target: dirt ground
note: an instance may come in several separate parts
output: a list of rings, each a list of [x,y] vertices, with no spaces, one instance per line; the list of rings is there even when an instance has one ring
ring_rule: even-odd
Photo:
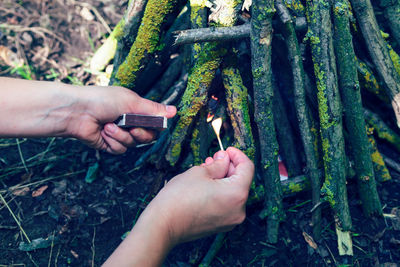
[[[0,192],[7,204],[0,200],[0,266],[99,266],[109,256],[132,226],[146,205],[166,181],[177,173],[155,170],[152,165],[135,171],[134,165],[139,155],[145,151],[146,147],[132,149],[122,156],[114,156],[88,148],[74,139],[49,138],[45,139],[0,139]],[[88,60],[107,34],[107,27],[113,27],[119,20],[127,1],[119,0],[88,0],[84,1],[66,0],[43,0],[23,1],[3,0],[0,4],[0,61],[5,50],[11,63],[0,69],[0,75],[41,80],[54,80],[78,84],[94,84],[98,82],[97,77],[88,71]],[[312,206],[309,193],[305,192],[285,199],[284,203],[287,216],[280,230],[280,241],[275,246],[264,242],[265,220],[261,219],[262,203],[257,203],[248,207],[246,221],[229,233],[221,249],[212,262],[211,266],[336,266],[339,262],[333,217],[327,204],[322,204],[324,216],[322,238],[317,244],[306,237],[312,233],[310,223]],[[355,257],[347,259],[347,266],[397,266],[400,260],[400,173],[390,169],[393,180],[379,185],[379,191],[386,216],[381,220],[364,219],[354,181],[349,181],[349,200],[354,228],[352,232]],[[215,236],[177,246],[166,259],[164,266],[193,266],[201,263]],[[385,154],[398,161],[399,155],[384,143],[378,143],[379,147]],[[27,237],[39,245],[34,249],[25,247]],[[21,223],[20,229],[13,216]]]

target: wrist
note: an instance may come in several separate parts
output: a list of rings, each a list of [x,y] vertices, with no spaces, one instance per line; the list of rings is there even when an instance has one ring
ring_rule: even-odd
[[[139,218],[131,232],[107,260],[103,266],[160,266],[168,253],[174,246],[175,244],[171,238],[169,229],[169,225],[162,213],[159,213],[154,205],[150,204],[145,210]]]
[[[80,131],[79,131],[82,126],[84,119],[91,113],[88,109],[90,105],[89,104],[89,97],[86,91],[86,86],[66,85],[63,87],[61,95],[67,99],[68,99],[68,110],[65,116],[66,120],[64,132],[63,132],[62,136],[69,137],[80,138]]]

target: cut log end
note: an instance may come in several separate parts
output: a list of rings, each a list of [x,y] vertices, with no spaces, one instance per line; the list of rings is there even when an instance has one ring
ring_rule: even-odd
[[[342,231],[337,225],[336,227],[336,233],[337,235],[339,255],[342,256],[348,255],[349,256],[353,256],[353,249],[352,240],[351,236],[350,231]]]

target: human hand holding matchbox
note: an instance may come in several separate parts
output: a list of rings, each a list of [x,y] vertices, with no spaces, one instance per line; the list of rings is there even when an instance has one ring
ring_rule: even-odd
[[[122,114],[115,122],[117,126],[124,128],[140,127],[143,128],[151,128],[166,129],[168,126],[168,121],[166,117],[162,116],[143,115],[137,114],[132,114],[126,113],[128,114]]]

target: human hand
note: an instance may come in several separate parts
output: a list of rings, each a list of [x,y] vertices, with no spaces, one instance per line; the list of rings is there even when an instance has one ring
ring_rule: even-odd
[[[245,154],[236,148],[231,147],[224,151],[218,151],[213,158],[208,157],[203,165],[194,167],[170,180],[167,184],[150,203],[141,215],[130,233],[102,266],[160,266],[167,253],[176,244],[205,236],[212,233],[231,230],[234,226],[241,223],[245,218],[245,206],[250,186],[254,173],[254,164]]]
[[[142,143],[150,142],[157,135],[154,131],[141,128],[132,128],[127,130],[120,128],[113,123],[122,113],[134,113],[146,115],[164,116],[171,119],[176,113],[176,108],[173,106],[166,106],[143,98],[134,92],[125,88],[112,86],[105,87],[97,86],[86,86],[84,87],[77,87],[75,91],[78,104],[74,108],[71,120],[68,125],[68,133],[94,148],[104,150],[113,154],[121,154],[125,152],[128,147],[134,146],[137,142]]]
[[[220,151],[215,154],[213,158],[209,157],[201,166],[194,167],[172,179],[167,184],[152,201],[147,208],[149,213],[153,212],[157,216],[164,219],[168,227],[171,242],[175,244],[195,239],[217,232],[229,231],[235,226],[243,222],[245,218],[245,206],[254,173],[254,164],[245,154],[236,148],[231,147],[224,151]]]

